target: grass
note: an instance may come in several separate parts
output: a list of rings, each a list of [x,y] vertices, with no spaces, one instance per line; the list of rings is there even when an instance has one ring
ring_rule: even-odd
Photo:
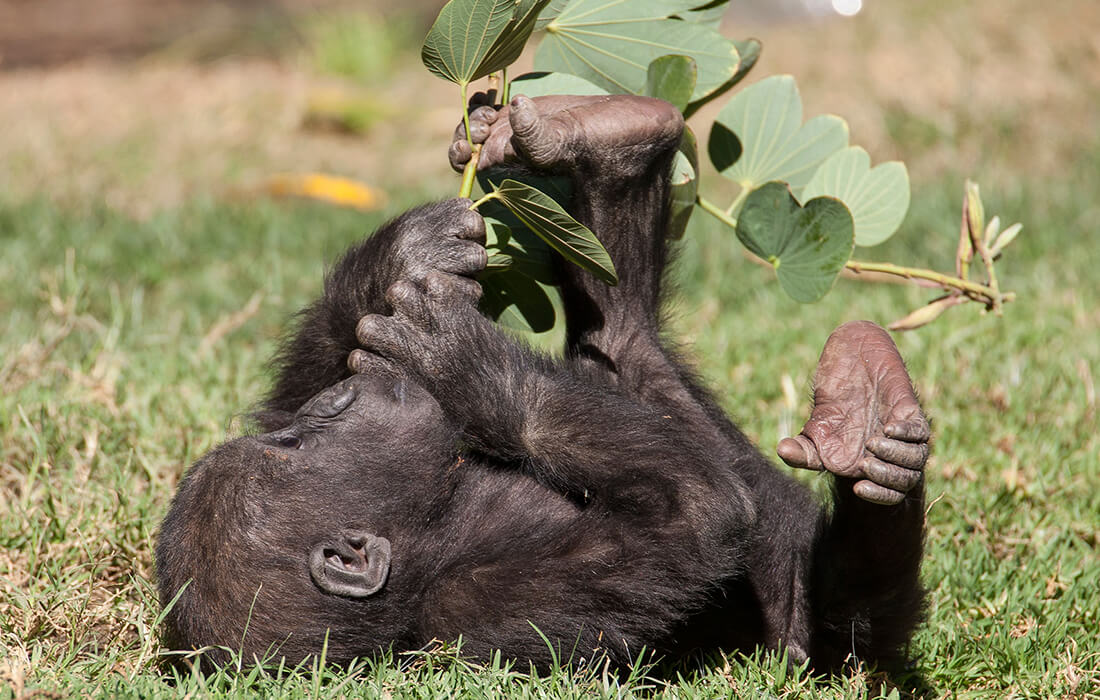
[[[1100,373],[1100,283],[1094,224],[1100,214],[1100,149],[1092,148],[1041,188],[1021,177],[985,194],[988,211],[1023,220],[1026,228],[1001,264],[1002,285],[1020,294],[1000,320],[963,306],[924,330],[897,338],[935,425],[937,446],[928,468],[929,512],[924,578],[932,594],[929,618],[914,642],[915,673],[890,680],[858,672],[825,680],[787,671],[783,660],[767,654],[719,659],[668,684],[646,679],[643,666],[627,679],[600,671],[535,678],[500,663],[475,669],[448,650],[384,659],[350,674],[312,666],[273,675],[259,673],[205,678],[161,672],[151,558],[159,521],[185,466],[240,427],[234,419],[260,396],[268,376],[264,365],[289,314],[317,293],[324,264],[383,218],[308,205],[197,201],[141,221],[105,208],[64,208],[38,201],[0,204],[0,592],[0,699],[40,692],[65,696],[249,695],[407,697],[596,697],[847,696],[1100,697],[1100,544],[1100,434],[1095,391]],[[805,420],[809,376],[829,329],[850,318],[890,321],[927,300],[928,291],[842,281],[823,303],[806,307],[786,300],[766,272],[746,261],[730,234],[697,213],[680,261],[677,334],[695,344],[701,367],[733,414],[766,451]],[[871,254],[901,262],[947,268],[952,260],[961,178],[945,177],[919,187],[904,233]],[[450,182],[435,191],[406,194],[390,211],[454,190]]]

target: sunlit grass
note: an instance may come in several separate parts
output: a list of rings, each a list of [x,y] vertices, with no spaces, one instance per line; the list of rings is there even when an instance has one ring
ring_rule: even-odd
[[[260,673],[204,678],[160,670],[151,561],[156,529],[183,468],[238,427],[233,421],[261,395],[274,342],[292,312],[318,291],[325,262],[385,218],[318,206],[196,202],[141,222],[106,209],[64,210],[44,203],[0,204],[0,533],[0,674],[7,687],[0,697],[42,689],[73,695],[140,696],[172,694],[327,696],[614,697],[657,692],[682,697],[888,694],[879,677],[854,674],[815,681],[768,655],[709,662],[671,684],[603,672],[529,677],[523,668],[473,667],[446,651],[363,664],[355,674],[309,666],[277,676]],[[984,191],[988,209],[1026,224],[1001,266],[1002,284],[1020,295],[999,320],[963,306],[932,326],[897,338],[936,428],[936,450],[929,468],[928,550],[923,576],[931,592],[929,619],[914,641],[915,674],[894,679],[904,693],[1057,696],[1094,693],[1100,680],[1100,557],[1100,435],[1095,392],[1100,371],[1100,280],[1096,253],[1100,154],[1090,150],[1059,179],[1038,189],[1024,178],[1000,191]],[[823,303],[803,307],[785,298],[764,270],[746,261],[731,235],[698,214],[680,257],[677,333],[695,345],[701,368],[725,404],[766,451],[806,418],[809,375],[829,329],[854,317],[887,322],[930,298],[928,290],[841,282]],[[962,178],[947,177],[918,189],[905,232],[870,256],[944,268],[951,265]],[[407,193],[391,213],[423,197]],[[794,400],[783,389],[785,376],[796,389]]]

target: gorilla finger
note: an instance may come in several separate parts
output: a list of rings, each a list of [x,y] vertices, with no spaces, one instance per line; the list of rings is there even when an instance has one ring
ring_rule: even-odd
[[[821,471],[824,466],[814,443],[802,434],[782,439],[778,444],[776,450],[779,457],[787,464],[792,467]]]
[[[911,469],[921,469],[928,459],[928,443],[914,443],[895,440],[880,436],[876,436],[866,441],[866,448],[877,457],[887,462]]]
[[[348,368],[353,372],[357,374],[372,374],[387,373],[393,371],[394,367],[393,363],[377,354],[360,349],[355,349],[349,354],[347,362]]]
[[[455,170],[461,172],[469,161],[472,155],[472,151],[470,145],[464,138],[453,141],[448,151],[448,157],[451,167]]]
[[[482,291],[481,285],[472,278],[434,271],[427,276],[425,283],[429,297],[433,300],[451,306],[459,303],[468,304],[476,304],[481,297]]]
[[[914,488],[921,480],[922,472],[914,469],[910,469],[881,461],[872,457],[866,457],[861,462],[861,469],[866,478],[881,486],[905,493]]]
[[[431,300],[451,307],[457,302],[467,303],[472,299],[479,299],[481,295],[481,285],[469,278],[434,270],[425,277],[425,288],[428,296]]]
[[[424,293],[416,284],[407,280],[399,280],[391,285],[386,291],[385,299],[394,311],[394,315],[402,317],[418,325],[423,324],[427,316],[425,308],[426,301]]]
[[[444,271],[457,275],[474,275],[485,269],[488,259],[487,250],[481,245],[470,241],[450,254],[450,263]]]
[[[470,125],[470,140],[475,144],[484,143],[490,134],[491,132],[491,125],[483,121],[477,121],[471,120]]]
[[[886,424],[884,431],[887,437],[908,442],[927,442],[931,436],[930,427],[925,417],[921,416],[914,419],[896,421],[892,421]]]
[[[490,105],[484,105],[470,112],[469,117],[472,126],[474,122],[482,123],[488,125],[493,124],[496,120],[499,113],[497,109]]]
[[[469,200],[461,200],[466,202],[464,210],[458,215],[455,221],[456,227],[455,236],[460,239],[483,243],[486,237],[486,228],[484,219],[481,214],[474,210],[469,209],[469,205],[473,203]]]
[[[363,348],[387,358],[398,358],[406,356],[409,345],[406,338],[407,330],[392,318],[374,314],[370,314],[361,318],[356,327],[356,337]]]
[[[527,160],[534,165],[544,167],[560,164],[568,146],[563,140],[559,125],[541,116],[534,101],[524,96],[520,95],[513,98],[510,103],[510,123],[513,134],[512,141],[517,150],[523,153]]]
[[[853,485],[853,492],[862,499],[874,503],[884,505],[896,505],[902,502],[905,498],[905,494],[879,485],[867,480],[862,480]]]

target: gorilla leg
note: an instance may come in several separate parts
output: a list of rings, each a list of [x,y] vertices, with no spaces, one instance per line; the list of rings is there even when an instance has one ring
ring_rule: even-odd
[[[829,443],[842,443],[862,458],[864,474],[837,472],[833,515],[828,517],[807,491],[764,460],[686,369],[660,342],[659,311],[661,280],[667,258],[664,232],[667,220],[668,174],[681,126],[670,106],[633,100],[559,97],[537,103],[518,97],[505,110],[478,109],[473,116],[484,142],[481,165],[486,168],[521,157],[540,168],[574,174],[574,215],[596,232],[617,266],[621,283],[612,289],[569,264],[561,270],[567,319],[567,353],[577,368],[669,413],[743,478],[752,489],[757,523],[746,554],[748,595],[760,606],[760,635],[768,646],[787,645],[796,660],[812,652],[820,667],[836,666],[852,651],[859,657],[886,662],[895,659],[920,617],[922,593],[918,582],[922,525],[920,469],[927,455],[927,431],[904,369],[888,337],[865,354],[864,365],[883,369],[841,400],[829,394],[829,387],[846,381],[845,365],[863,349],[868,329],[841,329],[831,351],[843,361],[823,359],[818,376],[818,406],[841,410],[845,420],[820,420],[809,434],[822,442],[822,457],[827,457]],[[744,585],[731,581],[726,606],[706,613],[725,615],[726,631],[702,624],[684,631],[707,646],[756,636],[738,634],[736,628],[756,623],[745,611],[755,606],[732,593]],[[887,419],[868,415],[867,407],[900,404],[912,409],[890,428]],[[456,141],[451,162],[460,165],[468,148]]]
[[[570,264],[561,269],[563,299],[566,307],[567,355],[579,372],[657,407],[710,453],[724,469],[737,474],[752,489],[748,516],[756,520],[748,540],[726,543],[745,560],[745,579],[727,582],[719,596],[727,603],[709,608],[680,632],[680,645],[704,647],[785,643],[804,656],[810,647],[808,584],[812,545],[821,520],[821,510],[805,489],[767,463],[694,379],[690,370],[661,343],[659,322],[662,278],[668,258],[665,232],[668,214],[669,172],[682,129],[682,119],[676,109],[662,102],[615,98],[556,98],[555,102],[517,98],[499,113],[487,108],[476,109],[470,119],[484,124],[473,132],[485,138],[480,164],[486,168],[523,159],[549,170],[569,172],[575,177],[573,214],[593,230],[609,252],[619,273],[620,285],[611,288]],[[452,164],[461,165],[466,149],[452,147]]]

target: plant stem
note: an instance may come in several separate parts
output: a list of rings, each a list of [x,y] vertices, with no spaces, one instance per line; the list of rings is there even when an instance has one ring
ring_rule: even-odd
[[[471,156],[463,171],[463,175],[458,196],[463,197],[469,197],[473,189],[481,148],[481,144],[472,145],[467,92],[468,84],[464,83],[460,85],[463,121],[465,131],[466,141],[471,144]]]
[[[725,211],[727,215],[732,215],[745,200],[750,192],[750,188],[743,184],[741,190],[735,199]]]
[[[480,206],[485,203],[493,199],[498,198],[498,193],[495,191],[487,194],[472,204],[470,207],[471,210],[476,210]]]
[[[736,229],[737,225],[737,219],[732,216],[716,204],[706,199],[700,195],[697,195],[696,200],[697,205],[705,211],[713,216],[731,228]]]
[[[467,93],[469,84],[463,83],[460,85],[461,103],[461,107],[466,138],[467,142],[472,142],[469,118],[469,110]]]
[[[997,288],[950,276],[927,269],[902,267],[891,263],[870,262],[850,260],[845,264],[845,268],[856,273],[867,272],[875,272],[898,276],[910,279],[917,279],[928,280],[936,283],[947,290],[957,289],[966,293],[972,298],[976,297],[995,309],[999,308],[1003,302],[1008,302],[1015,299],[1015,293],[1001,294]]]
[[[471,147],[471,156],[463,171],[463,176],[458,197],[470,197],[476,178],[477,168],[482,147],[482,144],[476,144]]]
[[[500,104],[504,105],[508,104],[510,88],[507,76],[507,68],[503,68],[501,71],[501,95]]]

